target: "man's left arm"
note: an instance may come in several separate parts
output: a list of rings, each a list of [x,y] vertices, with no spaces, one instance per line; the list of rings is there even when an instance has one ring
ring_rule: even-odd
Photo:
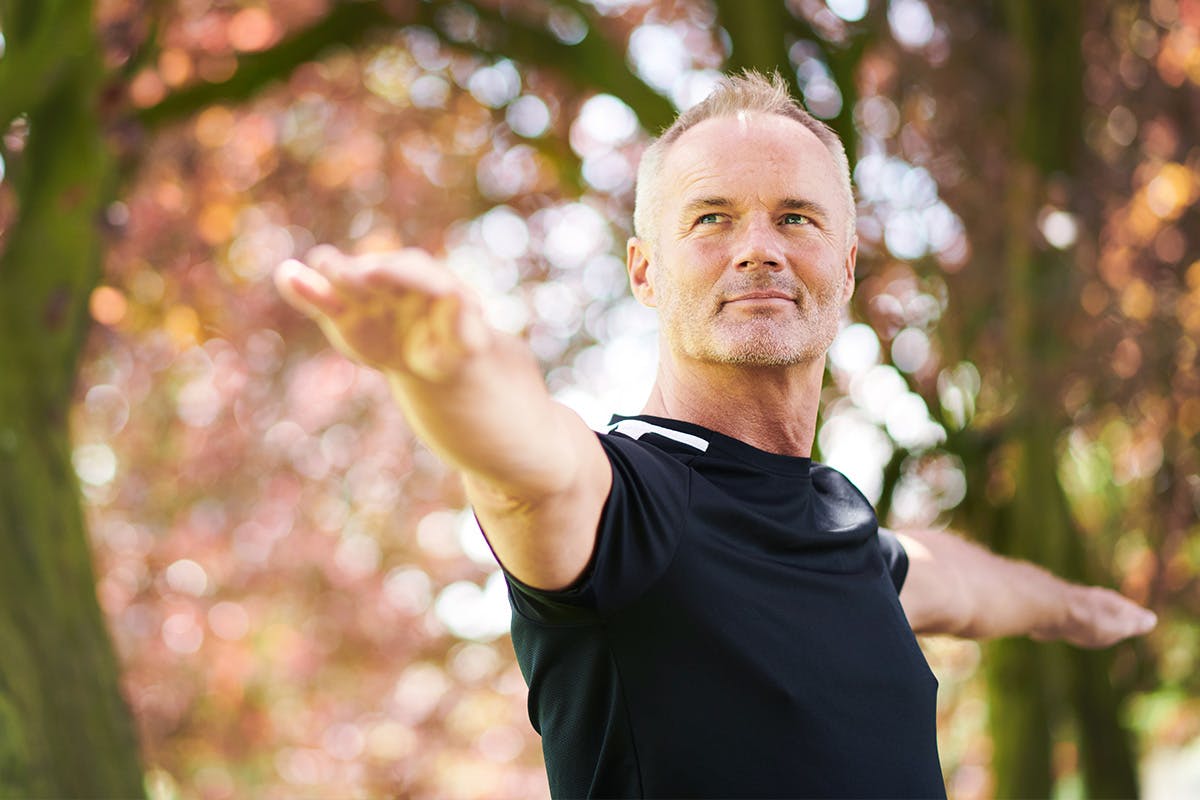
[[[1156,625],[1156,615],[1113,590],[1069,583],[1030,563],[1001,557],[948,532],[932,530],[894,532],[908,556],[909,568],[900,593],[900,602],[915,633],[943,633],[974,639],[1027,635],[1039,640],[1060,640],[1083,647],[1104,648],[1128,637],[1146,633]]]

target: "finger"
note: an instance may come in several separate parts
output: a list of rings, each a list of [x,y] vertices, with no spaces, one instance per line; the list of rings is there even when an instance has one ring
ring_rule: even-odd
[[[302,259],[304,263],[313,269],[327,276],[348,260],[347,256],[334,246],[329,244],[319,244],[309,250]]]
[[[487,340],[487,330],[482,321],[479,310],[471,298],[460,293],[454,293],[438,300],[434,305],[432,317],[436,333],[443,341],[452,342],[459,351],[464,354],[476,353],[483,348]]]
[[[452,296],[445,296],[438,299],[432,304],[429,314],[429,321],[434,340],[450,344],[457,349],[461,349],[461,343],[458,333],[458,319],[462,305],[458,297]]]
[[[1098,612],[1106,616],[1131,625],[1144,619],[1150,612],[1123,595],[1113,590],[1093,587],[1091,591]]]
[[[403,251],[399,253],[367,255],[348,262],[338,271],[337,280],[353,291],[373,293],[385,292],[396,295],[413,292],[432,297],[444,296],[455,291],[457,285],[451,275],[429,256],[421,251]]]
[[[371,303],[380,299],[381,292],[389,290],[388,294],[397,295],[402,288],[395,282],[378,281],[371,282],[368,278],[386,265],[387,254],[373,254],[366,256],[350,257],[330,245],[320,245],[311,249],[306,256],[310,268],[326,280],[345,303],[345,308]]]
[[[1133,636],[1143,635],[1153,629],[1157,622],[1157,617],[1151,612],[1118,593],[1107,589],[1092,588],[1089,593],[1093,606],[1093,629],[1090,633],[1086,632],[1080,637],[1084,646],[1095,647],[1106,647]]]
[[[413,325],[404,343],[405,359],[412,373],[426,379],[436,380],[444,376],[447,362],[452,354],[447,342],[441,336],[442,320],[445,313],[445,301],[437,301],[431,304],[425,302],[421,319]]]
[[[464,298],[457,317],[458,327],[457,333],[464,349],[469,353],[478,353],[486,347],[490,337],[490,330],[485,321],[479,304],[473,300],[469,301]]]
[[[1112,601],[1119,606],[1121,617],[1128,635],[1143,635],[1153,629],[1157,623],[1157,618],[1155,614],[1121,595],[1113,592]]]
[[[328,279],[320,273],[293,259],[288,259],[278,266],[274,274],[275,285],[283,298],[291,305],[306,315],[315,319],[325,316],[332,316],[342,313],[345,309],[345,303]]]

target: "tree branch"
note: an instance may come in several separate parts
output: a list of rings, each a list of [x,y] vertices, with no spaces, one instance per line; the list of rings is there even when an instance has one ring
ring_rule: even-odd
[[[638,78],[625,64],[624,53],[591,27],[581,43],[566,45],[542,28],[503,16],[488,8],[462,2],[454,5],[469,5],[487,28],[486,42],[461,42],[447,36],[439,19],[440,12],[452,4],[443,0],[433,0],[416,4],[410,19],[401,19],[387,12],[379,2],[342,2],[320,21],[267,51],[240,57],[236,71],[227,81],[190,86],[137,113],[134,118],[148,128],[156,128],[185,117],[215,102],[234,102],[247,99],[273,81],[283,79],[300,64],[318,57],[322,51],[334,44],[350,45],[360,41],[373,30],[421,24],[435,31],[447,46],[492,57],[510,57],[521,63],[554,69],[581,89],[597,89],[616,95],[629,104],[649,131],[667,126],[676,114],[671,103]]]
[[[242,101],[249,98],[272,82],[286,78],[297,66],[315,58],[331,45],[350,45],[358,42],[372,30],[396,27],[401,23],[375,2],[344,2],[337,5],[319,22],[266,51],[246,55],[238,59],[238,67],[231,77],[221,82],[196,84],[168,96],[158,103],[137,113],[134,117],[147,128],[156,128],[188,116],[213,103]]]
[[[618,96],[635,111],[644,128],[655,134],[673,121],[676,111],[672,103],[636,76],[627,65],[624,52],[604,37],[590,24],[584,38],[576,44],[564,44],[544,29],[503,16],[489,9],[472,4],[481,22],[487,25],[491,41],[466,43],[449,40],[438,24],[437,10],[449,3],[422,3],[418,16],[422,23],[434,28],[448,45],[496,57],[510,57],[521,63],[550,68],[560,73],[580,89],[595,89]]]

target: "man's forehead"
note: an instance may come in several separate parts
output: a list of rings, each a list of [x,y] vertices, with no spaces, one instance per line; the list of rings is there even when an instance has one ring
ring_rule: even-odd
[[[781,115],[742,111],[734,115],[710,118],[686,130],[667,150],[664,160],[664,173],[682,178],[681,173],[714,172],[792,161],[802,161],[806,171],[817,169],[831,175],[837,171],[832,156],[815,134],[798,121]]]
[[[825,146],[816,135],[798,120],[779,114],[741,110],[732,115],[723,115],[705,119],[683,132],[668,150],[668,158],[672,153],[716,148],[737,140],[774,140],[781,144],[787,143],[798,150],[820,149],[825,151]]]
[[[708,197],[727,197],[734,184],[753,184],[757,194],[779,195],[773,199],[810,196],[816,188],[826,189],[837,181],[836,166],[827,148],[812,132],[798,121],[779,115],[745,112],[708,119],[687,130],[673,143],[664,160],[663,178],[667,191],[689,203]]]

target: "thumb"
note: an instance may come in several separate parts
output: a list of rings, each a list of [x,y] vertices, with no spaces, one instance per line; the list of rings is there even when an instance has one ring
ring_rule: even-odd
[[[296,309],[310,318],[317,319],[338,314],[345,310],[345,304],[329,280],[319,273],[294,259],[289,259],[279,264],[274,273],[274,283],[282,298]]]

